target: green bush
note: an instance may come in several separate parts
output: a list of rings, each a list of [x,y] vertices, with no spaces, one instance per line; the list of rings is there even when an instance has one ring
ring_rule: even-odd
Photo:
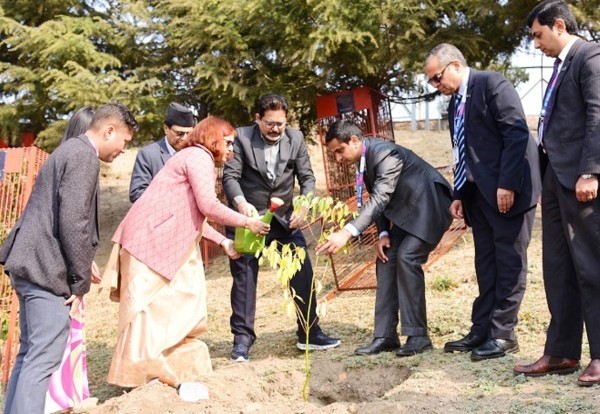
[[[446,291],[451,290],[457,287],[458,286],[457,282],[446,276],[441,276],[437,275],[433,280],[431,284],[432,289],[439,291]]]

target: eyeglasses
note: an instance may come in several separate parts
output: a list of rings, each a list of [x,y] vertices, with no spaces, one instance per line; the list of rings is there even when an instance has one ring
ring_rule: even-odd
[[[280,122],[270,121],[261,119],[261,121],[260,121],[265,127],[269,129],[273,129],[274,127],[281,128],[285,126],[286,122],[287,121]]]
[[[191,132],[192,131],[184,131],[176,130],[171,127],[168,128],[179,138],[182,138]]]
[[[441,72],[434,75],[428,80],[428,83],[433,86],[434,86],[438,85],[441,81],[446,70],[453,62],[451,62],[447,64]]]

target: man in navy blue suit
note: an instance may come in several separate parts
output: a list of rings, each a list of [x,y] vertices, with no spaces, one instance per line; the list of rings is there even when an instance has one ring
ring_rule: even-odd
[[[424,67],[429,83],[442,93],[452,97],[449,109],[449,120],[452,139],[455,176],[453,201],[449,210],[454,218],[463,218],[472,228],[475,247],[475,263],[479,292],[472,309],[472,326],[468,335],[459,340],[445,343],[445,352],[470,352],[474,361],[500,357],[519,350],[515,329],[519,309],[526,285],[527,261],[527,250],[531,237],[532,226],[541,185],[536,144],[530,134],[519,97],[512,84],[499,73],[469,68],[461,51],[451,44],[443,43],[433,48],[426,58]]]

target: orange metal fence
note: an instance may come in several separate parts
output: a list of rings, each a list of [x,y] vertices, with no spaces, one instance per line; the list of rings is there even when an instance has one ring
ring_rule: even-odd
[[[24,148],[11,148],[0,150],[5,153],[4,175],[0,183],[0,243],[5,239],[23,211],[31,193],[39,169],[49,155],[36,147],[26,147]],[[10,281],[4,274],[2,267],[0,266],[0,347],[2,351],[0,357],[0,381],[2,388],[6,386],[11,367],[15,357],[18,344],[18,301],[10,286]]]
[[[355,167],[351,165],[346,165],[336,162],[332,154],[325,148],[325,136],[330,126],[335,122],[341,119],[351,122],[360,128],[365,137],[380,137],[394,142],[394,134],[390,102],[389,98],[380,92],[368,87],[360,87],[354,89],[316,97],[316,106],[318,121],[318,131],[323,154],[323,158],[327,193],[335,199],[347,200],[355,195]]]

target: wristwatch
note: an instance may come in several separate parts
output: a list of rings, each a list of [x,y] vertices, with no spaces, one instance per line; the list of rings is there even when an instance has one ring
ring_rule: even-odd
[[[596,175],[594,174],[582,174],[579,176],[583,179],[590,179],[596,177]]]

